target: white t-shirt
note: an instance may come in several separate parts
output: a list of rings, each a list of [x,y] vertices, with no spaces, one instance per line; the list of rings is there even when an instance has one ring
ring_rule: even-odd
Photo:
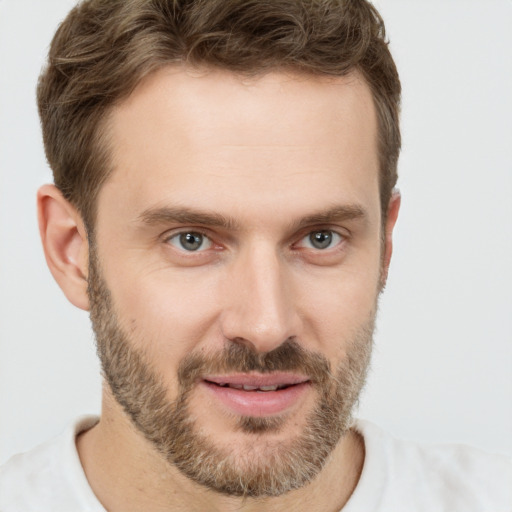
[[[423,446],[416,443],[398,440],[367,421],[358,421],[354,427],[363,435],[366,454],[360,482],[342,512],[512,512],[512,460],[503,456],[487,454],[473,448],[461,446]],[[62,435],[24,454],[16,455],[0,468],[0,512],[105,512],[89,485],[78,456],[75,441],[77,434],[92,427],[99,419],[89,416],[79,420]]]

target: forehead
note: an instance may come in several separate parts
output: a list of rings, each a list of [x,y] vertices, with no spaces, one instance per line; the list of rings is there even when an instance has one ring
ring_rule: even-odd
[[[294,203],[301,202],[301,209],[317,210],[319,200],[334,204],[357,201],[373,202],[378,196],[377,123],[371,93],[364,80],[356,74],[341,78],[324,77],[293,73],[275,72],[252,78],[244,78],[226,71],[212,70],[193,70],[183,67],[169,66],[148,77],[130,96],[113,110],[108,126],[114,170],[100,194],[99,213],[102,206],[101,196],[119,197],[119,207],[124,200],[134,213],[155,206],[184,202],[187,207],[204,207],[220,211],[229,207],[243,211],[253,208],[266,209],[270,204],[275,214],[282,205],[285,215],[295,215]]]

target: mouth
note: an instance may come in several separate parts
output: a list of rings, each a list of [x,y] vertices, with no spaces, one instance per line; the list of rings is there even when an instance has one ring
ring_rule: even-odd
[[[262,386],[246,385],[230,383],[217,383],[206,381],[206,382],[211,384],[215,384],[221,387],[228,387],[232,389],[238,389],[246,391],[259,391],[264,392],[275,391],[287,388],[296,384],[286,384],[274,385]]]
[[[282,413],[293,407],[311,386],[311,381],[305,376],[285,373],[267,374],[241,374],[217,376],[207,376],[202,379],[202,385],[221,405],[237,415],[259,417],[270,416]]]

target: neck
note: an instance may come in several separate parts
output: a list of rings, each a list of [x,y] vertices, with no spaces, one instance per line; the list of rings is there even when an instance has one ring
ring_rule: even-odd
[[[106,510],[112,512],[145,510],[149,512],[167,511],[171,508],[176,512],[223,511],[255,512],[259,511],[276,512],[292,510],[297,511],[328,511],[336,512],[342,509],[357,485],[364,461],[364,442],[358,433],[350,431],[342,438],[318,476],[306,486],[277,497],[257,499],[225,496],[194,483],[162,458],[150,442],[139,433],[112,398],[104,397],[101,420],[95,427],[79,436],[77,440],[77,448],[83,468],[93,491]]]

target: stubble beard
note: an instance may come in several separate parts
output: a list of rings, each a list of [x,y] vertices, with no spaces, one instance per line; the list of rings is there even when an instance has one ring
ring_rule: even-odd
[[[134,344],[120,327],[113,306],[110,292],[101,274],[94,248],[91,247],[88,290],[90,305],[90,314],[103,374],[113,396],[142,435],[151,442],[164,459],[193,481],[219,493],[230,496],[259,497],[278,496],[311,482],[320,472],[339,441],[350,429],[352,422],[352,412],[364,385],[370,359],[376,310],[372,311],[368,321],[356,331],[348,344],[346,356],[333,374],[329,363],[323,355],[307,351],[293,339],[287,340],[272,352],[257,354],[241,343],[229,341],[221,352],[208,356],[192,353],[180,362],[178,370],[179,392],[175,401],[168,400],[166,389],[144,353],[134,348]],[[243,449],[235,451],[232,446],[221,446],[199,428],[190,408],[191,396],[201,375],[231,372],[257,371],[263,373],[278,371],[301,372],[309,377],[318,395],[317,403],[306,419],[301,434],[284,442],[272,441],[270,437],[286,425],[287,417],[240,417],[236,428],[245,434],[247,441]]]

